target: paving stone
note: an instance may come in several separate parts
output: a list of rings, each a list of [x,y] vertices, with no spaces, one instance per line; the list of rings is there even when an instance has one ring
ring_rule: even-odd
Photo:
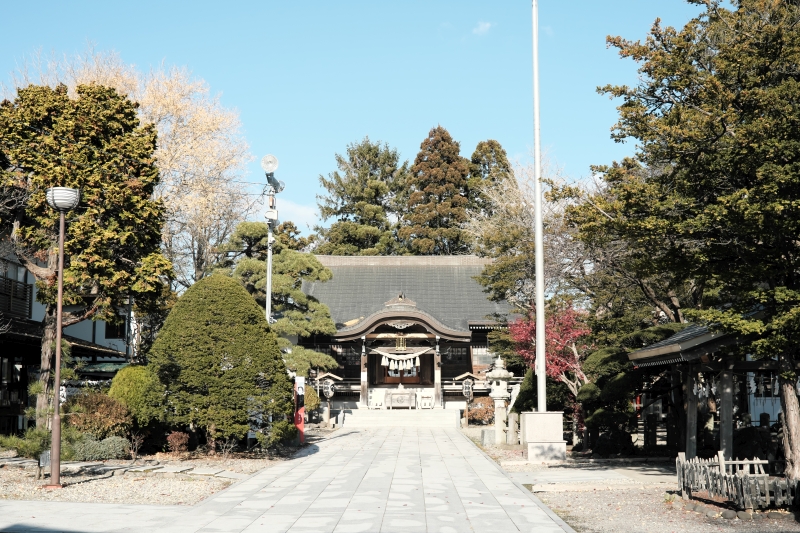
[[[174,474],[188,472],[186,471],[192,470],[193,466],[179,465],[166,465],[155,472],[157,473],[170,473]]]
[[[144,466],[128,469],[127,472],[138,473],[146,473],[154,471],[163,468],[162,466],[154,465],[147,465],[149,466]]]
[[[250,475],[223,470],[222,472],[219,472],[214,476],[217,477],[229,479],[234,479],[238,480],[242,479],[246,479],[250,477]]]
[[[213,476],[223,471],[223,469],[206,467],[202,467],[200,468],[196,468],[190,471],[189,474],[192,475],[209,476]]]

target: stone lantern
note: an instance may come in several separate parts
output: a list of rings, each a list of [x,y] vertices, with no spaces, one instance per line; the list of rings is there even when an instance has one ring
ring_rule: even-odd
[[[507,371],[504,361],[499,355],[491,371],[486,374],[486,378],[491,388],[490,397],[494,400],[495,438],[495,444],[502,444],[506,442],[506,437],[505,433],[506,429],[507,407],[507,402],[511,395],[509,389],[508,384],[509,380],[513,377],[513,373]]]

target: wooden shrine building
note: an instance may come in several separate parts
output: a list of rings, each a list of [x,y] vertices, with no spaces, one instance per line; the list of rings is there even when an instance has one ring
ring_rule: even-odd
[[[509,307],[505,302],[491,302],[476,279],[489,260],[472,256],[316,256],[333,274],[333,279],[322,283],[305,283],[302,291],[329,306],[337,330],[334,335],[299,339],[299,344],[329,354],[339,362],[339,369],[329,372],[338,378],[336,402],[348,408],[383,408],[407,405],[411,400],[420,408],[443,408],[450,402],[463,404],[461,381],[468,377],[476,381],[476,395],[480,395],[486,387],[482,380],[492,362],[487,343],[487,333],[497,326],[493,316],[508,313]]]

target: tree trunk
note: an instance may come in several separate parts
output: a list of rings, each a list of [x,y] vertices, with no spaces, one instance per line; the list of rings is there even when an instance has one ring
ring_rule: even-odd
[[[207,441],[208,455],[212,456],[216,456],[216,441],[215,434],[216,430],[215,425],[212,424],[207,431]]]
[[[795,380],[785,380],[782,376],[780,382],[780,393],[781,405],[784,416],[783,443],[786,462],[785,475],[790,479],[800,479],[800,405],[795,389]],[[792,352],[784,351],[779,356],[779,366],[782,373],[789,374],[794,374],[794,360]]]
[[[45,312],[45,316],[43,320],[43,332],[41,344],[40,366],[39,381],[42,387],[42,392],[37,395],[36,406],[36,428],[47,428],[50,420],[50,409],[53,391],[53,386],[50,374],[53,366],[55,351],[55,342],[57,325],[56,316],[56,308],[52,305],[47,305]]]

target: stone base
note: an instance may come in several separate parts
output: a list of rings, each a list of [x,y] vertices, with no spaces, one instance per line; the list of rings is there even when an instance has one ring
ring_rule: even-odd
[[[527,442],[527,448],[524,452],[524,456],[530,463],[537,463],[562,462],[566,460],[566,441],[554,441],[550,442]]]

